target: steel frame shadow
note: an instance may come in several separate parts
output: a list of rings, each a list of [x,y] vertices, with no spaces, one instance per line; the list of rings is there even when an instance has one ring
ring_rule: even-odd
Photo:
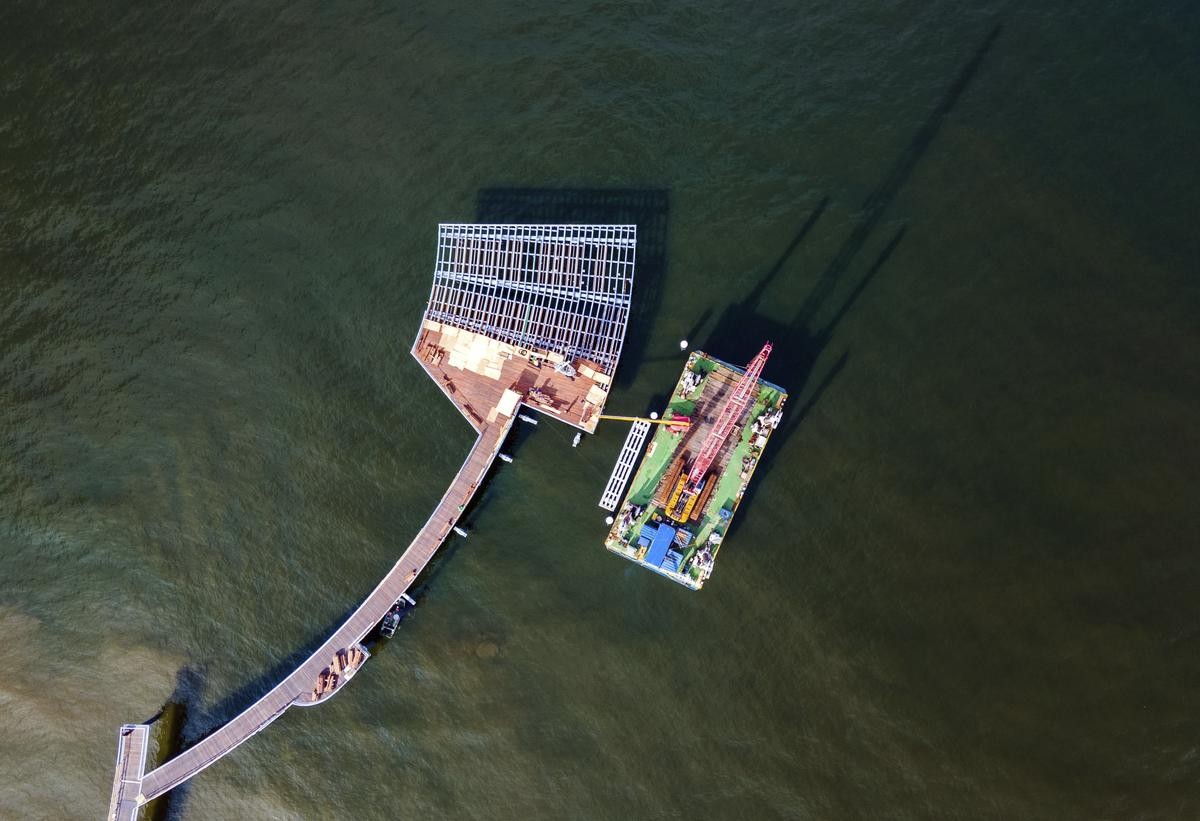
[[[634,381],[648,343],[651,322],[658,313],[662,298],[662,284],[666,274],[669,212],[669,193],[666,189],[641,188],[505,187],[487,187],[477,193],[475,221],[483,223],[542,224],[567,223],[590,224],[633,224],[637,226],[637,243],[633,297],[621,359],[614,381],[617,387],[626,387]]]

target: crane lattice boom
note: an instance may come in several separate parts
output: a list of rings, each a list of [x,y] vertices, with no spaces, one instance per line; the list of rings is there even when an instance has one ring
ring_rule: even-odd
[[[694,491],[699,485],[708,471],[737,422],[749,404],[768,357],[772,350],[772,343],[766,342],[762,349],[747,366],[745,371],[719,413],[716,423],[703,444],[688,474],[688,487]]]

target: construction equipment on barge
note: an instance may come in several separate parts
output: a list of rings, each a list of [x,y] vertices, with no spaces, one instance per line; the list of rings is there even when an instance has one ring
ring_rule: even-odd
[[[689,414],[688,438],[675,435],[669,423],[659,427],[632,479],[628,478],[642,446],[631,431],[600,505],[616,511],[616,497],[627,483],[630,488],[605,540],[606,548],[693,589],[699,589],[711,574],[713,562],[772,431],[778,426],[787,391],[761,378],[773,347],[768,341],[745,368],[738,368],[699,351],[691,353],[663,417]],[[642,439],[650,428],[649,423],[635,422],[643,428]]]

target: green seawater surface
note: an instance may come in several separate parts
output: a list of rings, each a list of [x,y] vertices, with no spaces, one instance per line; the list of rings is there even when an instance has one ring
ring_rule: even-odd
[[[408,354],[429,289],[438,221],[637,221],[640,245],[634,311],[609,413],[639,414],[660,407],[681,369],[680,338],[729,362],[746,363],[767,338],[776,346],[764,377],[789,389],[789,405],[709,583],[696,594],[606,552],[599,496],[626,431],[613,423],[572,450],[570,429],[548,422],[522,431],[467,517],[470,538],[453,542],[421,582],[421,604],[389,645],[327,706],[291,712],[173,796],[169,816],[190,821],[241,819],[1183,819],[1200,817],[1200,425],[1200,11],[1181,0],[536,3],[248,2],[151,3],[14,0],[0,10],[0,819],[96,819],[107,805],[118,726],[182,701],[185,743],[236,714],[360,601],[414,536],[469,449],[471,431]]]

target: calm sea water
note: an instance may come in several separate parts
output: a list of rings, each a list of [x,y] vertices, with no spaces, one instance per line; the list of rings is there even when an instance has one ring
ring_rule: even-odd
[[[176,818],[1171,819],[1200,817],[1200,506],[1196,502],[1200,390],[1200,14],[1192,2],[509,3],[505,4],[15,2],[0,14],[0,818],[98,818],[107,801],[118,724],[150,718],[174,694],[190,704],[184,735],[193,739],[233,714],[365,594],[414,535],[470,445],[470,431],[407,354],[428,289],[438,220],[633,218],[643,237],[634,325],[610,410],[642,413],[675,381],[681,336],[728,360],[746,360],[768,336],[778,347],[766,376],[792,390],[791,415],[708,586],[694,595],[604,552],[599,494],[625,431],[610,427],[572,451],[569,430],[547,423],[522,434],[467,519],[473,535],[449,549],[423,583],[421,608],[346,692],[317,711],[295,711],[196,780],[169,808]]]

